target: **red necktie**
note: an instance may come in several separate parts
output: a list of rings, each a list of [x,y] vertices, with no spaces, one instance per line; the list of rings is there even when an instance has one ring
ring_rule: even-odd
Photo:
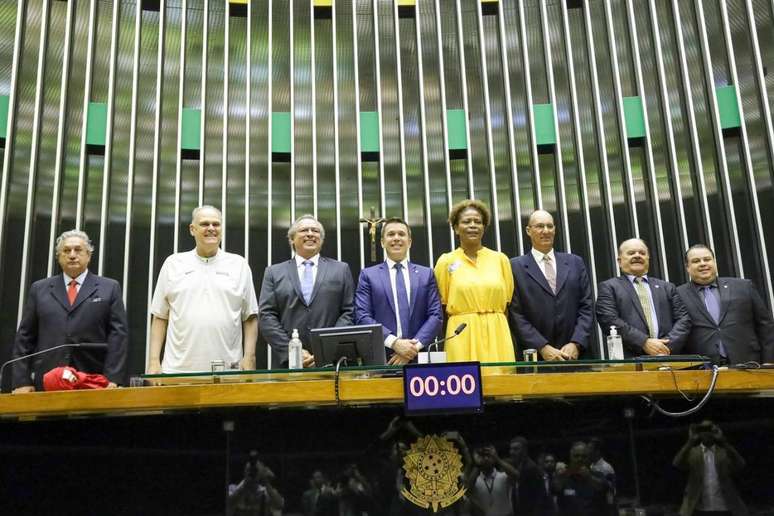
[[[77,290],[77,282],[74,278],[69,284],[67,292],[69,302],[72,307],[76,299],[78,291]]]

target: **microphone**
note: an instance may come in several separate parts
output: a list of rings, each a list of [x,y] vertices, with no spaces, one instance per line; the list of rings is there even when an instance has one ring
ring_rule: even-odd
[[[449,336],[439,340],[437,340],[428,346],[428,352],[430,352],[431,348],[435,347],[435,351],[438,351],[438,345],[457,336],[467,327],[467,323],[462,323],[455,329],[453,334]]]
[[[95,350],[106,350],[108,346],[106,343],[92,343],[72,343],[59,345],[15,358],[7,361],[0,366],[0,386],[2,386],[2,378],[5,368],[10,364],[31,358],[39,355],[46,354],[55,350],[66,348],[77,348]]]

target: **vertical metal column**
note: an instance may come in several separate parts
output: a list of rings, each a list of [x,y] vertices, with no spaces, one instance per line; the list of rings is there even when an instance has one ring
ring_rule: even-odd
[[[317,218],[318,204],[317,153],[317,126],[316,107],[317,103],[316,96],[316,67],[315,44],[315,29],[314,6],[314,1],[310,0],[310,44],[311,78],[310,82],[311,88],[311,136],[312,162],[313,214]]]
[[[229,45],[230,43],[230,15],[228,2],[226,2],[225,9],[224,61],[223,90],[222,136],[221,183],[222,239],[221,246],[225,251],[227,247],[228,219],[227,214],[228,206],[227,202],[228,176],[228,160],[229,156],[228,147],[229,89],[230,59]]]
[[[293,0],[289,0],[289,84],[290,124],[290,213],[293,222],[296,218],[295,168],[295,107],[294,96],[295,90],[294,86],[295,82],[294,23],[294,4]],[[310,25],[315,22],[312,18]]]
[[[334,116],[334,156],[335,184],[336,226],[337,260],[341,260],[341,209],[340,186],[340,153],[339,130],[339,114],[338,77],[336,23],[336,2],[334,1],[332,7],[332,53],[333,75],[333,94]]]
[[[762,58],[751,0],[745,0],[745,11],[748,23],[749,33],[752,46],[755,77],[758,88],[759,100],[764,121],[770,160],[774,161],[774,132],[771,111],[769,104],[764,73],[764,66],[762,62]],[[772,14],[774,17],[774,0],[772,2]]]
[[[659,91],[662,107],[662,116],[664,120],[669,164],[672,172],[670,175],[675,194],[678,207],[678,223],[682,245],[686,250],[689,244],[686,225],[684,202],[682,192],[676,148],[669,97],[667,92],[659,25],[654,0],[648,0],[648,5],[651,21],[651,36],[654,42],[657,73],[657,79],[659,86]],[[633,16],[629,19],[635,20]],[[636,24],[633,20],[632,24]]]
[[[496,247],[497,251],[501,251],[501,241],[499,225],[499,212],[494,160],[494,153],[492,141],[491,116],[491,110],[489,90],[488,71],[486,56],[486,51],[483,27],[482,8],[480,0],[476,1],[476,9],[481,72],[482,76],[482,86],[484,97],[485,119],[485,128],[487,147],[487,162],[489,170],[490,180],[490,186],[492,198],[492,211],[494,220],[489,222],[494,226]]]
[[[7,133],[3,135],[6,139],[6,147],[3,159],[2,174],[0,181],[0,217],[6,217],[8,185],[13,144],[15,137],[15,129],[16,107],[18,92],[18,82],[20,59],[22,48],[22,36],[24,25],[24,14],[26,7],[26,0],[18,0],[14,40],[14,49],[12,61],[9,106],[7,125]],[[5,223],[0,223],[0,249],[4,247],[4,238]]]
[[[364,217],[363,202],[362,152],[361,150],[360,115],[361,110],[360,97],[358,49],[357,16],[357,0],[353,0],[352,8],[353,52],[354,79],[355,89],[355,104],[356,148],[357,184],[358,198],[357,196],[359,219]],[[360,263],[361,270],[365,267],[365,260],[363,231],[358,229],[358,243]],[[314,23],[314,18],[312,17],[312,26]],[[312,77],[312,85],[314,82],[314,77]]]
[[[246,60],[245,105],[245,167],[244,176],[245,188],[244,203],[245,207],[244,218],[244,249],[245,259],[249,264],[250,234],[250,165],[251,151],[250,147],[251,135],[251,115],[252,105],[251,98],[252,68],[251,64],[252,60],[251,49],[252,51],[252,11],[251,2],[247,2],[247,9],[246,50]]]
[[[187,0],[182,0],[181,15],[180,60],[179,79],[178,83],[177,122],[177,136],[176,155],[175,160],[176,164],[175,183],[175,208],[173,240],[173,252],[178,252],[179,246],[180,207],[181,187],[181,178],[182,158],[180,150],[182,146],[182,124],[183,104],[185,80],[185,49],[187,38]],[[205,161],[201,158],[201,162]]]
[[[57,222],[59,218],[59,210],[61,190],[61,179],[64,166],[64,153],[65,125],[67,117],[67,94],[69,86],[71,43],[75,2],[68,2],[67,6],[65,34],[63,53],[63,64],[60,88],[60,97],[58,114],[56,150],[53,192],[51,204],[51,223],[49,231],[49,249],[53,249],[57,235]],[[47,276],[52,276],[55,258],[54,253],[48,252]]]
[[[511,177],[513,192],[513,199],[515,211],[514,215],[515,219],[514,224],[518,248],[517,251],[518,255],[524,254],[524,240],[521,225],[522,214],[521,209],[520,189],[518,182],[518,171],[516,155],[515,136],[515,132],[512,106],[509,61],[507,48],[505,26],[503,2],[499,0],[498,5],[498,24],[500,45],[501,65],[503,76],[503,82],[505,90],[506,118],[508,141],[509,164],[511,171]]]
[[[466,76],[466,67],[463,30],[462,15],[460,4],[460,0],[456,0],[456,12],[457,34],[458,49],[460,65],[460,75],[462,86],[463,109],[465,116],[466,141],[468,145],[466,154],[468,178],[468,197],[472,200],[475,196],[475,192],[473,172],[471,139],[470,138],[468,92]]]
[[[400,165],[401,174],[402,208],[402,216],[404,220],[408,221],[407,193],[406,177],[405,154],[405,128],[403,104],[402,68],[401,61],[400,34],[398,4],[398,0],[392,0],[393,6],[394,38],[396,57],[396,72],[399,122]]]
[[[447,210],[450,210],[453,203],[451,174],[449,152],[448,127],[447,112],[448,108],[447,104],[443,44],[441,35],[442,29],[439,0],[435,0],[435,12],[436,42],[438,54],[439,70],[439,86],[441,101],[441,108],[444,166],[446,182],[446,190]],[[450,249],[454,249],[454,234],[453,229],[449,226]]]
[[[699,201],[701,207],[709,245],[714,249],[714,235],[707,197],[707,193],[699,139],[692,93],[690,87],[691,82],[688,72],[688,68],[682,28],[682,21],[679,10],[678,0],[671,0],[671,9],[676,31],[677,46],[683,91],[686,104],[686,108],[693,159],[697,172]]]
[[[734,204],[730,183],[725,148],[725,143],[721,128],[716,89],[714,81],[712,61],[707,34],[706,23],[702,1],[696,1],[697,10],[698,29],[703,57],[703,69],[708,90],[709,90],[713,132],[716,144],[720,169],[719,173],[720,179],[726,198],[727,216],[730,227],[735,261],[738,268],[738,272],[741,277],[745,276],[738,233]]]
[[[200,106],[200,124],[199,169],[198,204],[200,206],[204,204],[205,168],[206,141],[207,103],[207,83],[208,61],[209,25],[209,0],[204,0],[202,53],[201,91]],[[229,13],[226,13],[227,18]],[[228,3],[226,7],[228,10]]]
[[[585,162],[577,97],[578,98],[574,65],[572,53],[572,41],[569,26],[569,22],[566,2],[561,2],[562,26],[565,42],[565,51],[568,69],[568,74],[570,90],[570,97],[572,113],[573,132],[575,137],[575,146],[581,186],[582,196],[581,203],[585,230],[588,239],[592,239],[592,232]],[[589,241],[588,245],[590,265],[591,284],[594,297],[596,297],[597,278],[596,271],[596,262],[593,242]],[[600,339],[600,356],[605,356],[602,352]],[[611,241],[616,241],[613,233]]]
[[[583,7],[584,24],[586,33],[587,53],[591,67],[590,73],[592,84],[592,90],[594,102],[594,110],[600,161],[603,175],[606,211],[611,237],[610,241],[611,247],[611,254],[606,258],[612,261],[612,270],[617,270],[617,251],[618,243],[611,190],[606,137],[602,115],[598,74],[595,52],[596,46],[594,41],[589,3],[584,2]]]
[[[111,35],[110,55],[107,109],[106,140],[103,168],[102,201],[100,215],[100,226],[98,275],[102,275],[104,271],[106,242],[106,230],[109,217],[108,213],[109,189],[112,164],[113,131],[114,127],[115,85],[118,33],[118,20],[121,7],[121,3],[117,2],[113,4]],[[52,227],[54,224],[54,219],[52,219]]]
[[[612,23],[612,14],[610,0],[604,0],[605,20],[607,32],[608,46],[610,52],[616,111],[621,149],[621,156],[623,161],[628,202],[626,203],[634,231],[634,236],[638,238],[641,236],[638,217],[636,209],[636,198],[634,190],[630,159],[623,107],[623,100],[618,63],[618,55],[614,27]]]
[[[156,88],[154,134],[153,153],[151,207],[150,235],[148,264],[146,322],[146,361],[149,354],[151,317],[150,308],[152,301],[154,281],[156,230],[158,188],[161,130],[163,77],[164,63],[164,41],[166,29],[166,0],[160,0],[159,13],[159,28],[156,77],[157,83]]]
[[[24,232],[21,263],[21,274],[19,290],[17,321],[21,320],[26,295],[28,267],[30,249],[31,229],[33,214],[40,136],[40,130],[43,92],[43,88],[49,20],[49,13],[50,1],[44,0],[42,8],[36,77],[35,94],[29,168],[25,209]],[[86,96],[88,96],[89,82],[87,77]],[[94,4],[92,0],[92,9]]]
[[[83,117],[81,129],[81,134],[79,164],[79,172],[77,194],[76,219],[76,228],[80,230],[83,223],[83,204],[85,177],[87,158],[87,146],[86,142],[88,111],[92,81],[93,61],[94,36],[96,19],[96,0],[91,0],[90,5],[88,27],[88,39],[86,57],[86,68],[84,86],[83,111]],[[48,1],[44,2],[47,6]]]
[[[422,49],[421,24],[420,9],[419,2],[415,7],[415,32],[417,53],[418,79],[420,111],[420,134],[422,154],[422,162],[424,186],[425,209],[425,213],[427,228],[427,239],[429,263],[434,264],[432,223],[432,219],[430,205],[430,186],[428,166],[427,134],[425,101],[424,88],[424,75]]]
[[[752,167],[752,157],[751,157],[743,103],[739,101],[739,93],[734,97],[739,111],[744,166],[752,203],[752,210],[755,223],[755,230],[760,243],[760,256],[763,269],[766,292],[770,306],[774,306],[774,295],[766,245],[766,235],[763,229],[760,210],[757,185]],[[725,44],[732,82],[736,87],[738,92],[741,91],[736,65],[735,53],[729,25],[727,8],[725,0],[720,0],[720,8]]]
[[[518,2],[519,22],[520,37],[521,41],[525,88],[527,99],[527,123],[529,130],[530,149],[533,165],[534,200],[538,209],[542,209],[543,205],[541,185],[541,179],[535,129],[534,112],[534,101],[532,91],[531,73],[529,67],[529,57],[525,17],[524,2]]]
[[[272,125],[273,115],[272,86],[273,78],[272,73],[273,53],[273,0],[268,0],[268,38],[267,61],[267,94],[268,98],[267,109],[268,124],[267,145],[268,149],[267,170],[267,238],[266,242],[267,252],[267,265],[272,265],[272,232],[273,227],[272,217],[273,213],[272,200],[273,177],[272,176],[273,163],[272,152]],[[271,354],[269,350],[269,367],[271,363]]]
[[[571,244],[569,234],[569,221],[567,211],[567,206],[561,143],[561,137],[558,124],[558,105],[556,99],[556,93],[554,81],[552,52],[550,44],[550,33],[548,28],[546,6],[545,2],[540,2],[540,17],[543,34],[544,52],[547,74],[547,79],[549,90],[549,100],[553,108],[552,118],[556,140],[554,147],[555,151],[556,175],[558,180],[559,190],[559,209],[565,246],[567,251],[571,253]]]
[[[647,168],[647,175],[650,181],[652,207],[656,219],[655,228],[657,235],[657,249],[663,268],[663,278],[669,282],[669,273],[664,242],[663,224],[660,206],[660,197],[655,176],[656,172],[652,149],[652,143],[645,90],[643,82],[638,37],[636,33],[636,23],[631,0],[625,0],[628,20],[628,27],[629,37],[632,45],[634,61],[634,68],[637,93],[641,100],[643,107],[642,112],[645,129],[645,148]]]
[[[376,91],[377,113],[379,132],[379,147],[380,151],[379,160],[379,170],[380,202],[381,206],[380,213],[380,217],[384,218],[386,215],[385,173],[384,168],[384,149],[382,107],[382,95],[381,91],[382,87],[381,78],[380,47],[378,9],[377,0],[372,0],[372,6],[373,12],[374,42],[375,54],[374,59],[376,79]]]
[[[127,176],[125,244],[124,248],[122,285],[123,302],[126,307],[129,282],[129,271],[131,251],[130,240],[133,216],[134,178],[136,163],[137,117],[139,78],[139,68],[142,12],[141,2],[136,2],[135,9],[134,39],[132,73],[132,85],[129,145],[128,167]]]

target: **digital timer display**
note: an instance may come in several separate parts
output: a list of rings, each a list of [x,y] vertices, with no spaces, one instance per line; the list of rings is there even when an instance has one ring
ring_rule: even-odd
[[[457,363],[427,364],[409,364],[404,367],[404,394],[405,410],[407,414],[418,414],[464,412],[478,412],[482,410],[483,400],[481,385],[480,362],[459,362]]]

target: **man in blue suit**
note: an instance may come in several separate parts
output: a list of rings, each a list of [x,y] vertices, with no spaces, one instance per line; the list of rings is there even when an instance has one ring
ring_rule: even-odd
[[[439,333],[443,323],[441,306],[436,283],[432,269],[409,262],[407,255],[412,243],[410,226],[400,218],[390,218],[383,223],[381,242],[387,256],[383,263],[362,269],[355,294],[355,324],[382,324],[385,346],[393,353],[388,362],[392,365],[402,365],[414,360],[419,350],[430,344]]]
[[[126,313],[119,284],[115,280],[91,274],[87,269],[93,250],[89,237],[83,231],[71,230],[59,236],[55,244],[56,256],[63,273],[34,282],[31,286],[14,342],[13,355],[16,358],[64,344],[75,343],[107,343],[107,351],[78,349],[74,352],[67,348],[44,355],[31,368],[28,359],[15,364],[13,378],[14,393],[31,392],[42,386],[43,374],[56,366],[71,365],[79,371],[103,374],[109,381],[109,388],[126,383],[128,341]],[[31,370],[35,371],[35,382],[31,377]]]
[[[556,229],[552,215],[542,209],[531,213],[526,230],[533,247],[529,253],[512,259],[511,263],[515,284],[514,294],[509,309],[512,326],[516,333],[516,343],[522,349],[537,349],[543,359],[547,361],[577,360],[581,351],[587,349],[593,322],[593,312],[591,286],[583,259],[576,255],[554,251],[553,247]]]

